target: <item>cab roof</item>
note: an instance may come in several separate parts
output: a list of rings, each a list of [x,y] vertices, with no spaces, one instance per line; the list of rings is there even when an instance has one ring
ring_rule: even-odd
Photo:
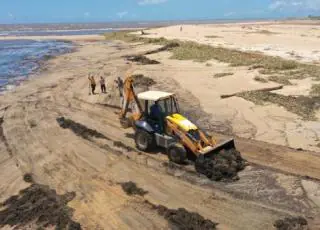
[[[158,91],[147,91],[145,92],[139,93],[138,95],[138,99],[145,100],[156,101],[168,98],[172,96],[173,95],[175,94],[166,92]]]

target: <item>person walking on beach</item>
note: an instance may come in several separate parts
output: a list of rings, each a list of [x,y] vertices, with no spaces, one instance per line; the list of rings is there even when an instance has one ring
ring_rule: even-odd
[[[89,79],[91,90],[91,92],[94,96],[95,92],[96,83],[94,77],[95,76],[90,76],[89,74],[88,80]]]
[[[105,79],[101,76],[100,79],[101,92],[104,93],[106,93]]]

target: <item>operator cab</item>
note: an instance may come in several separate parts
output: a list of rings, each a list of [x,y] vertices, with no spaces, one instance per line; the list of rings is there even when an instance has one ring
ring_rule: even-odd
[[[179,113],[179,109],[177,101],[174,94],[172,93],[157,91],[148,91],[138,94],[138,99],[142,102],[144,119],[158,132],[161,133],[164,131],[165,121],[165,117],[169,116],[173,114]]]

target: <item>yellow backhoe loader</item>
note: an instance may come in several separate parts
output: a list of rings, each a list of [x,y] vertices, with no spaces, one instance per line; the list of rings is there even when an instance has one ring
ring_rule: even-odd
[[[179,164],[184,162],[190,157],[199,162],[197,171],[201,170],[201,166],[207,158],[222,151],[235,150],[234,138],[218,144],[212,137],[207,135],[194,124],[181,114],[176,96],[172,93],[157,91],[148,91],[136,94],[134,86],[134,78],[129,75],[125,80],[123,86],[121,85],[123,93],[123,103],[119,118],[121,123],[124,128],[133,127],[135,131],[135,143],[137,148],[142,151],[151,151],[156,147],[161,147],[166,149],[169,160]],[[131,110],[130,116],[128,116],[129,110]],[[211,172],[203,172],[206,174]],[[153,112],[158,110],[158,113]]]

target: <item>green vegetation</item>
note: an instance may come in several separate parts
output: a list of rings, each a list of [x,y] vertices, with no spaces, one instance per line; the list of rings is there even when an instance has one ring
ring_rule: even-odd
[[[320,84],[315,84],[313,85],[312,85],[310,93],[310,95],[315,96],[320,96]]]
[[[312,20],[320,20],[320,16],[316,16],[310,15],[307,17]]]
[[[306,120],[316,120],[315,112],[320,108],[319,101],[320,97],[313,97],[301,96],[295,97],[291,96],[287,96],[266,91],[252,91],[238,94],[237,96],[241,97],[247,100],[259,105],[263,105],[267,102],[273,103],[283,107],[287,110],[300,116]]]
[[[161,45],[169,45],[172,43],[179,44],[179,45],[171,49],[172,55],[171,59],[186,60],[192,60],[200,62],[204,62],[213,59],[223,62],[228,63],[232,66],[249,66],[252,68],[260,68],[260,73],[269,75],[272,74],[281,74],[285,76],[289,79],[301,79],[309,77],[316,79],[320,79],[320,67],[315,65],[304,64],[294,61],[284,59],[280,57],[274,57],[255,52],[246,52],[220,47],[211,46],[188,41],[185,42],[176,40],[171,41],[164,38],[150,38],[140,37],[130,33],[129,31],[122,31],[120,32],[106,33],[104,37],[108,40],[121,40],[127,42],[134,42],[149,43]]]
[[[200,62],[206,62],[213,59],[226,63],[230,63],[231,66],[248,66],[252,69],[259,69],[259,73],[266,75],[272,75],[266,79],[286,85],[292,84],[289,80],[294,79],[298,79],[311,78],[315,80],[320,80],[320,66],[300,63],[296,61],[288,60],[278,57],[269,56],[256,52],[245,52],[221,47],[217,47],[201,44],[195,42],[175,40],[171,41],[164,38],[144,38],[133,35],[126,31],[110,33],[105,34],[106,40],[121,40],[127,42],[132,42],[149,43],[161,45],[168,45],[175,44],[171,50],[172,54],[172,59],[185,60],[192,60]],[[287,96],[269,92],[252,92],[242,93],[238,95],[243,98],[258,104],[263,104],[266,102],[274,103],[287,109],[287,110],[300,116],[304,119],[315,120],[315,111],[319,109],[320,93],[320,85],[314,85],[311,91],[311,95],[316,95],[312,97],[302,96],[297,97]],[[219,73],[213,77],[225,77],[233,73]],[[258,79],[265,79],[261,77]],[[267,33],[265,30],[263,33]]]
[[[268,80],[271,81],[284,85],[292,85],[292,84],[288,79],[286,76],[276,75],[272,75],[274,76],[270,76],[269,75]]]
[[[264,78],[259,76],[255,76],[254,79],[254,80],[262,83],[266,83],[269,81]]]
[[[227,73],[218,73],[214,75],[214,78],[221,78],[227,76],[233,75],[233,73],[229,72],[225,72]]]
[[[136,42],[149,43],[153,43],[161,45],[166,45],[170,43],[171,42],[164,38],[150,38],[140,37],[130,33],[135,31],[118,31],[120,32],[116,32],[106,33],[104,35],[106,40],[119,40],[130,43]]]

